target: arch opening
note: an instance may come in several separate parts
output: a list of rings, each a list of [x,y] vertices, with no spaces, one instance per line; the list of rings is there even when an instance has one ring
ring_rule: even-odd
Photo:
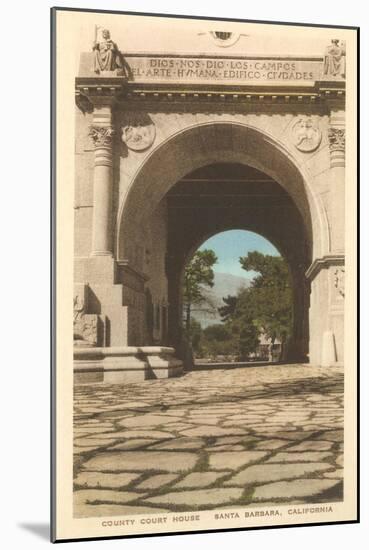
[[[172,345],[184,355],[182,316],[182,294],[184,269],[190,258],[203,242],[211,236],[232,229],[253,231],[269,240],[286,260],[291,273],[294,310],[293,321],[293,337],[290,345],[289,359],[304,360],[308,352],[308,317],[309,289],[303,274],[311,260],[309,243],[300,213],[288,194],[279,184],[256,169],[239,164],[229,163],[216,163],[189,173],[176,183],[159,203],[149,219],[149,230],[141,244],[145,250],[142,268],[147,277],[145,297],[150,296],[150,303],[146,305],[144,335],[144,344]]]
[[[293,296],[293,273],[288,263],[277,248],[268,240],[254,232],[243,230],[226,230],[206,239],[187,261],[182,272],[180,289],[182,302],[182,325],[188,365],[192,367],[195,362],[202,367],[204,363],[234,363],[260,361],[276,362],[288,360],[290,345],[294,335],[295,317],[300,314],[294,303]]]
[[[169,314],[169,330],[170,342],[179,349],[186,347],[183,337],[181,292],[183,285],[184,270],[190,259],[203,242],[212,236],[230,230],[241,230],[252,231],[268,240],[286,261],[291,275],[293,299],[293,335],[289,347],[289,360],[305,360],[308,353],[309,329],[308,330],[309,286],[304,274],[311,260],[309,243],[301,216],[293,201],[282,187],[264,174],[252,168],[237,164],[217,164],[193,171],[174,186],[167,195],[166,200],[168,216],[167,269],[168,280]],[[187,353],[185,348],[182,355]]]

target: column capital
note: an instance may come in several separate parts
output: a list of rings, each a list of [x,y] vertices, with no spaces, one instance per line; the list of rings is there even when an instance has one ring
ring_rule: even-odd
[[[331,127],[330,127],[328,131],[329,147],[331,152],[338,151],[345,151],[345,128]]]
[[[106,148],[110,148],[112,145],[115,133],[114,127],[110,126],[101,126],[93,124],[89,128],[89,136],[91,137],[94,144],[95,148],[99,148],[103,147]]]
[[[328,137],[330,154],[331,164],[331,168],[340,167],[345,167],[345,111],[341,108],[332,108],[330,114],[330,125],[328,131]]]
[[[105,166],[112,167],[113,147],[113,143],[115,131],[112,121],[112,111],[111,106],[103,105],[105,106],[95,106],[93,110],[92,124],[89,127],[89,131],[88,133],[92,140],[95,151],[95,167],[100,166]]]
[[[328,135],[330,155],[330,164],[331,168],[345,168],[345,127],[330,127],[328,131]]]

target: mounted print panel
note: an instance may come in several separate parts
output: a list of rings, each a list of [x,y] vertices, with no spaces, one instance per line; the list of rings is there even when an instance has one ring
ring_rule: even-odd
[[[53,367],[53,541],[357,521],[356,198],[357,28],[257,22],[64,9],[53,9],[53,148],[55,215],[55,359]]]

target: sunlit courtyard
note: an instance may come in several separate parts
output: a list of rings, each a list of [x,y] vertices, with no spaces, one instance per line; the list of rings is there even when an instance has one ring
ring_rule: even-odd
[[[329,502],[342,500],[343,480],[343,369],[338,367],[320,368],[296,364],[193,371],[179,378],[147,381],[143,384],[113,385],[100,384],[75,386],[74,438],[75,466],[74,515],[81,517],[202,510],[218,508],[256,507],[287,503]]]

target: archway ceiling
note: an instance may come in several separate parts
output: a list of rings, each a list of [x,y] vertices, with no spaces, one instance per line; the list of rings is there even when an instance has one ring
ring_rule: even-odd
[[[288,260],[298,268],[306,268],[310,261],[307,238],[299,211],[291,198],[281,186],[258,170],[238,164],[215,164],[195,171],[178,182],[168,193],[165,198],[168,209],[168,251],[171,256],[177,256],[179,262],[186,261],[203,242],[212,235],[231,229],[243,229],[253,231],[263,236],[272,242]]]

